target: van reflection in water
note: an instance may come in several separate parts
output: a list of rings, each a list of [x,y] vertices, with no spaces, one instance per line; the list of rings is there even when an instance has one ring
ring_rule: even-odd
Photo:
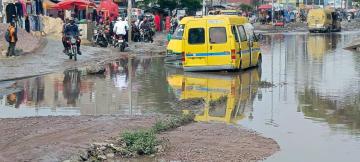
[[[195,110],[195,108],[183,108],[184,113],[194,112],[196,114],[195,121],[209,122],[213,121],[222,122],[229,124],[235,124],[240,120],[245,118],[252,119],[252,105],[258,90],[258,83],[261,79],[261,69],[256,68],[238,73],[190,73],[169,75],[167,78],[169,84],[175,93],[180,102],[186,102],[199,100],[202,102],[202,106],[201,110]]]

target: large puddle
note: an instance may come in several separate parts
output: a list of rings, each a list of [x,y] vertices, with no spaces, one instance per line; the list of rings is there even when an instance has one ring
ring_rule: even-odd
[[[112,114],[143,115],[157,113],[186,113],[193,110],[196,114],[196,120],[206,122],[221,122],[229,124],[239,124],[275,139],[280,144],[281,150],[266,161],[290,161],[294,162],[313,161],[357,161],[360,148],[360,55],[341,49],[349,42],[360,35],[360,33],[320,34],[277,34],[266,36],[263,42],[262,50],[263,54],[263,64],[262,69],[256,68],[234,73],[221,72],[205,73],[184,73],[178,69],[165,66],[161,58],[137,58],[131,60],[131,68],[129,58],[124,57],[107,65],[107,71],[104,75],[90,76],[83,76],[80,71],[74,70],[11,82],[0,83],[0,118],[10,118],[30,116],[65,115],[97,115]],[[267,86],[267,82],[272,82],[276,86]]]

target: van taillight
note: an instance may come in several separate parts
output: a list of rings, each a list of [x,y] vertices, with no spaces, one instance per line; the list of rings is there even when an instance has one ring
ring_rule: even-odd
[[[185,62],[185,52],[182,52],[181,56],[182,54],[182,61]]]
[[[231,51],[231,59],[234,60],[236,59],[236,51],[237,50],[233,49]]]

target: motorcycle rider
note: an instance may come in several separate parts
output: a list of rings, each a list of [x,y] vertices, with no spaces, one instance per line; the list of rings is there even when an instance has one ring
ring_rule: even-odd
[[[70,17],[69,19],[69,23],[65,25],[63,34],[64,34],[63,44],[65,45],[65,51],[64,49],[65,53],[69,47],[69,46],[66,42],[68,39],[69,41],[69,36],[74,36],[77,40],[77,46],[78,54],[81,55],[80,47],[81,41],[79,37],[80,33],[80,32],[77,25],[75,23],[74,18]]]
[[[118,36],[122,36],[123,38],[126,34],[127,32],[127,28],[128,30],[129,28],[128,22],[124,21],[123,22],[123,18],[119,17],[117,22],[115,24],[113,29],[114,33]],[[125,40],[124,38],[122,39]]]
[[[149,39],[152,44],[153,41],[153,37],[152,39],[153,35],[152,26],[150,22],[149,22],[147,18],[144,18],[142,22],[140,24],[140,30],[146,31],[149,32],[148,37],[149,35]]]

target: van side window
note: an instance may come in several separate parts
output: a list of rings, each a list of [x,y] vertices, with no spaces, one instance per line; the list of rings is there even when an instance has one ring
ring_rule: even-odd
[[[238,26],[238,30],[240,35],[240,39],[242,41],[240,42],[247,41],[247,38],[246,33],[243,26]]]
[[[204,28],[192,28],[190,29],[189,30],[188,39],[188,43],[191,44],[201,44],[205,43],[205,32]]]
[[[225,27],[212,27],[209,29],[210,37],[209,35],[210,41],[210,43],[214,44],[218,44],[225,43],[227,42],[227,38],[226,29]]]
[[[237,42],[239,42],[238,33],[235,26],[232,26],[232,34],[233,34],[236,41]]]

